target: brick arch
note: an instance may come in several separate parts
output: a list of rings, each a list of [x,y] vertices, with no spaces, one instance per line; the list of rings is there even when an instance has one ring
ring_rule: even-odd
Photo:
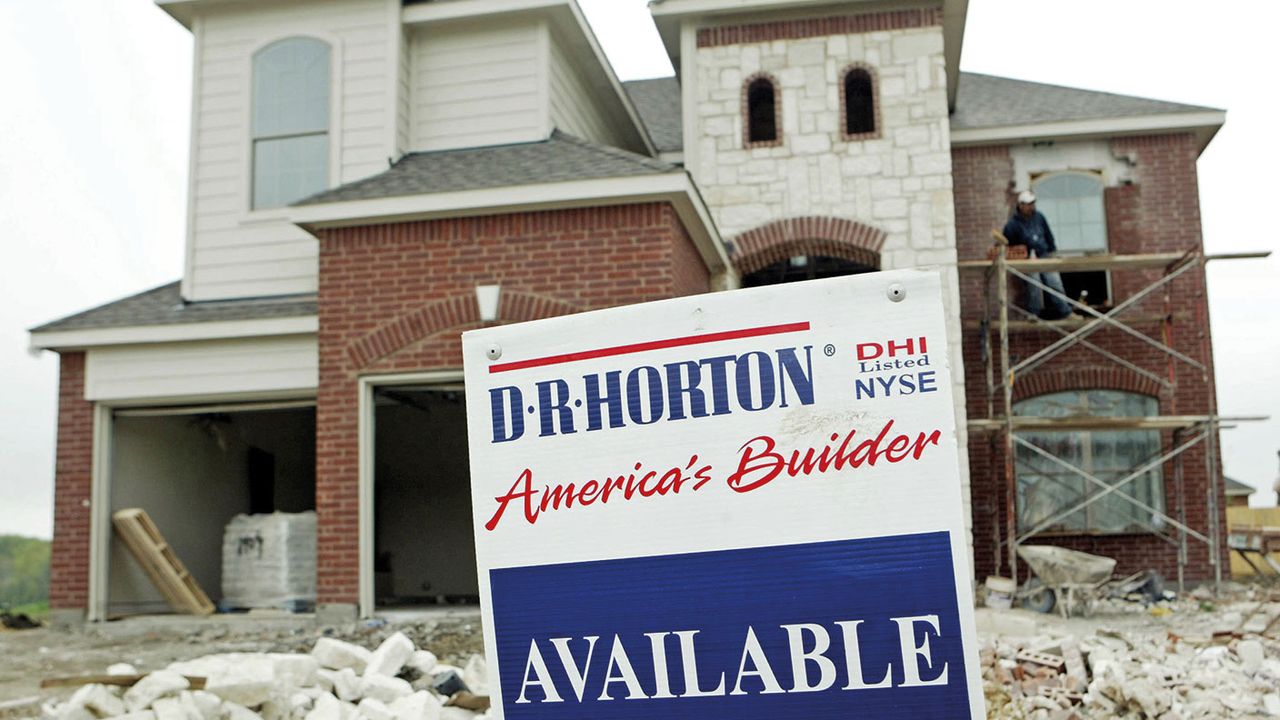
[[[732,260],[740,275],[746,275],[796,255],[827,256],[849,260],[876,269],[880,269],[880,251],[887,236],[884,231],[855,221],[832,217],[808,216],[776,221],[742,233],[733,239]]]
[[[475,294],[467,293],[452,296],[430,303],[408,313],[353,342],[347,348],[348,355],[356,368],[363,368],[414,343],[444,330],[479,324],[480,320]],[[500,297],[498,315],[500,323],[520,322],[580,312],[585,309],[567,302],[543,296],[504,289]]]
[[[1016,378],[1013,389],[1013,398],[1015,402],[1057,392],[1097,389],[1123,391],[1159,399],[1162,388],[1157,382],[1125,368],[1117,367],[1078,367],[1050,370],[1038,370],[1024,378]]]

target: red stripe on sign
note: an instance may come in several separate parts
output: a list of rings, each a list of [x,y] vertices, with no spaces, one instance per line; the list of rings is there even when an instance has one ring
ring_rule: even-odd
[[[810,329],[809,322],[793,323],[689,336],[624,345],[491,365],[489,369],[490,374],[598,358],[615,356],[669,348],[695,345],[730,340],[805,331]]]

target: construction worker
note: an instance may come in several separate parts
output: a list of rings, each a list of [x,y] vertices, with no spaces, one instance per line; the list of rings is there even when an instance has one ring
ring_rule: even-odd
[[[1043,259],[1052,257],[1056,250],[1055,240],[1046,218],[1035,208],[1036,196],[1030,190],[1024,190],[1017,196],[1017,206],[1004,228],[1003,233],[1009,244],[1026,246],[1030,257]],[[1044,294],[1040,288],[1028,283],[1026,287],[1026,309],[1031,313],[1048,320],[1062,319],[1071,316],[1071,309],[1064,298],[1049,293],[1047,310],[1044,305]],[[1056,291],[1065,293],[1061,275],[1057,272],[1031,273],[1033,278]]]

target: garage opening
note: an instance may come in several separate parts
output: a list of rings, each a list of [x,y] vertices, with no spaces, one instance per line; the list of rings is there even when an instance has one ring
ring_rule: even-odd
[[[315,409],[310,402],[247,406],[241,405],[117,410],[113,417],[110,512],[126,508],[143,508],[191,575],[215,604],[229,610],[222,602],[224,533],[231,520],[239,514],[298,513],[315,510]],[[173,612],[119,536],[112,532],[109,550],[107,617]]]
[[[462,385],[383,385],[374,388],[374,594],[376,604],[383,607],[478,604],[479,589],[476,571],[464,397]]]

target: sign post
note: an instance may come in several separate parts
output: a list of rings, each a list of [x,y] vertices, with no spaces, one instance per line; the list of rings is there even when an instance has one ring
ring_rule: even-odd
[[[468,332],[463,337],[473,501],[483,618],[495,714],[508,720],[660,718],[984,718],[955,430],[955,410],[938,274],[908,270],[688,297]]]

